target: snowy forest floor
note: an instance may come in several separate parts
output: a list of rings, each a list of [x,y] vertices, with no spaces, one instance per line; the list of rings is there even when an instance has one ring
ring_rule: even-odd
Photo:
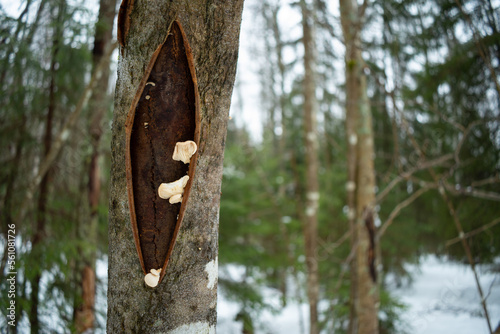
[[[412,275],[413,281],[405,282],[398,287],[394,281],[388,285],[394,287],[393,292],[407,308],[402,314],[402,329],[409,333],[420,334],[441,334],[445,333],[464,334],[475,334],[488,333],[487,325],[481,311],[480,302],[472,272],[468,266],[449,262],[433,256],[423,256],[420,261],[420,265],[408,265],[407,269]],[[289,303],[278,315],[264,310],[255,325],[255,334],[298,334],[307,333],[307,326],[308,308],[306,304],[300,305],[296,303]],[[217,333],[222,334],[242,333],[242,324],[235,319],[240,307],[235,303],[227,300],[223,293],[219,293],[218,308],[218,324]],[[481,272],[481,282],[483,290],[488,297],[488,306],[493,327],[496,328],[500,320],[500,282],[495,279],[495,273]],[[271,291],[265,293],[266,297],[275,298],[274,302],[267,301],[271,304],[279,304],[279,296]],[[301,325],[301,321],[305,322],[305,327]]]

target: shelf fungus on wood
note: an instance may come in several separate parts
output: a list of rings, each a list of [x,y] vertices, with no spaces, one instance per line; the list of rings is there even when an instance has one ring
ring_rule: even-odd
[[[200,135],[200,121],[199,98],[193,58],[186,36],[179,22],[175,20],[170,27],[166,38],[153,54],[130,108],[126,123],[126,166],[127,188],[132,229],[138,255],[148,286],[155,286],[162,281],[184,216],[195,172]],[[184,147],[181,161],[177,161],[172,158],[178,145]]]
[[[181,199],[184,192],[184,188],[185,188],[189,180],[189,176],[187,175],[176,181],[168,183],[163,183],[159,186],[158,190],[158,194],[160,198],[165,199],[169,199],[171,204],[174,204],[177,200],[181,195]],[[173,197],[176,200],[172,200]]]
[[[146,284],[147,285],[151,287],[155,287],[158,285],[160,277],[161,272],[161,268],[157,270],[155,269],[151,269],[149,273],[145,275],[144,280]]]
[[[195,154],[197,150],[197,146],[195,142],[193,141],[187,141],[185,142],[180,142],[176,143],[172,157],[172,159],[177,161],[181,161],[186,164],[190,163],[191,157]]]

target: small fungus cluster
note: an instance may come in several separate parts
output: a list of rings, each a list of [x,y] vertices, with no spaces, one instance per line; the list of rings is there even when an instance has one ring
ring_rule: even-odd
[[[188,141],[184,142],[180,142],[176,143],[173,154],[172,159],[176,161],[181,161],[185,164],[189,163],[191,158],[197,150],[197,146],[195,142],[193,141]]]
[[[158,191],[159,198],[168,199],[170,204],[182,203],[184,190],[190,177],[186,175],[181,178],[173,182],[160,184]],[[187,141],[185,142],[177,142],[173,154],[172,159],[176,161],[181,161],[186,164],[190,162],[191,157],[197,152],[197,144],[193,141]],[[159,269],[151,269],[144,279],[146,284],[151,287],[156,287],[158,284],[160,276],[161,268]]]
[[[178,203],[182,202],[182,196],[186,185],[190,177],[186,175],[178,180],[168,183],[163,183],[159,186],[158,191],[159,197],[163,199],[168,199],[171,204]]]
[[[163,199],[168,199],[171,204],[180,203],[182,202],[182,196],[184,192],[184,189],[190,177],[186,175],[179,179],[173,182],[167,183],[163,183],[159,186],[158,191],[159,197]],[[187,141],[185,142],[177,142],[173,154],[172,159],[176,161],[181,161],[186,164],[190,162],[191,157],[194,155],[197,150],[197,144],[193,141]]]
[[[144,279],[146,284],[151,287],[155,287],[158,285],[161,271],[161,267],[160,269],[152,269],[151,268],[150,273],[146,274]]]

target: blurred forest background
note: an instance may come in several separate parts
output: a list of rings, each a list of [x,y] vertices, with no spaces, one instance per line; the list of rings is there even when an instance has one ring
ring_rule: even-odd
[[[321,333],[352,333],[359,312],[354,304],[365,297],[363,288],[372,287],[372,316],[380,333],[405,333],[399,317],[406,310],[387,284],[387,276],[402,285],[410,279],[405,264],[416,263],[428,253],[467,265],[477,281],[478,314],[487,323],[490,333],[500,331],[488,311],[490,286],[481,286],[479,277],[486,272],[500,275],[500,83],[500,2],[487,0],[378,0],[358,2],[314,0],[246,0],[241,45],[245,49],[239,63],[226,144],[220,216],[219,293],[237,303],[244,333],[253,333],[262,311],[270,308],[276,314],[289,303],[309,303],[308,326]],[[105,300],[106,283],[95,278],[96,263],[104,267],[107,260],[107,223],[111,125],[117,56],[113,26],[118,4],[116,0],[85,1],[77,0],[29,0],[0,4],[0,129],[1,291],[7,291],[7,225],[16,224],[17,248],[17,312],[19,333],[30,333],[104,331],[106,307],[94,299]],[[273,289],[280,297],[281,305],[268,304],[262,289]],[[0,328],[6,327],[7,296],[2,292]],[[372,199],[358,192],[366,188]],[[238,270],[236,277],[227,273]]]

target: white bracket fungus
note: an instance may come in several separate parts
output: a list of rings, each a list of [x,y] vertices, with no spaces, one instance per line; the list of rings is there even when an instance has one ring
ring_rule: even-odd
[[[147,285],[151,287],[156,287],[158,284],[160,276],[161,268],[157,270],[156,269],[152,269],[149,271],[151,272],[146,275],[145,274],[144,280],[146,284]]]
[[[170,199],[170,203],[176,203],[182,201],[182,196],[184,189],[189,179],[187,175],[176,181],[168,183],[163,183],[159,186],[158,191],[159,197],[165,199]],[[180,197],[174,195],[181,195]]]
[[[169,200],[170,205],[171,204],[180,203],[182,202],[182,194],[178,194],[171,196]]]
[[[173,153],[172,159],[177,161],[181,161],[186,164],[189,163],[191,158],[197,150],[197,146],[195,142],[193,141],[186,141],[184,142],[177,142]]]

